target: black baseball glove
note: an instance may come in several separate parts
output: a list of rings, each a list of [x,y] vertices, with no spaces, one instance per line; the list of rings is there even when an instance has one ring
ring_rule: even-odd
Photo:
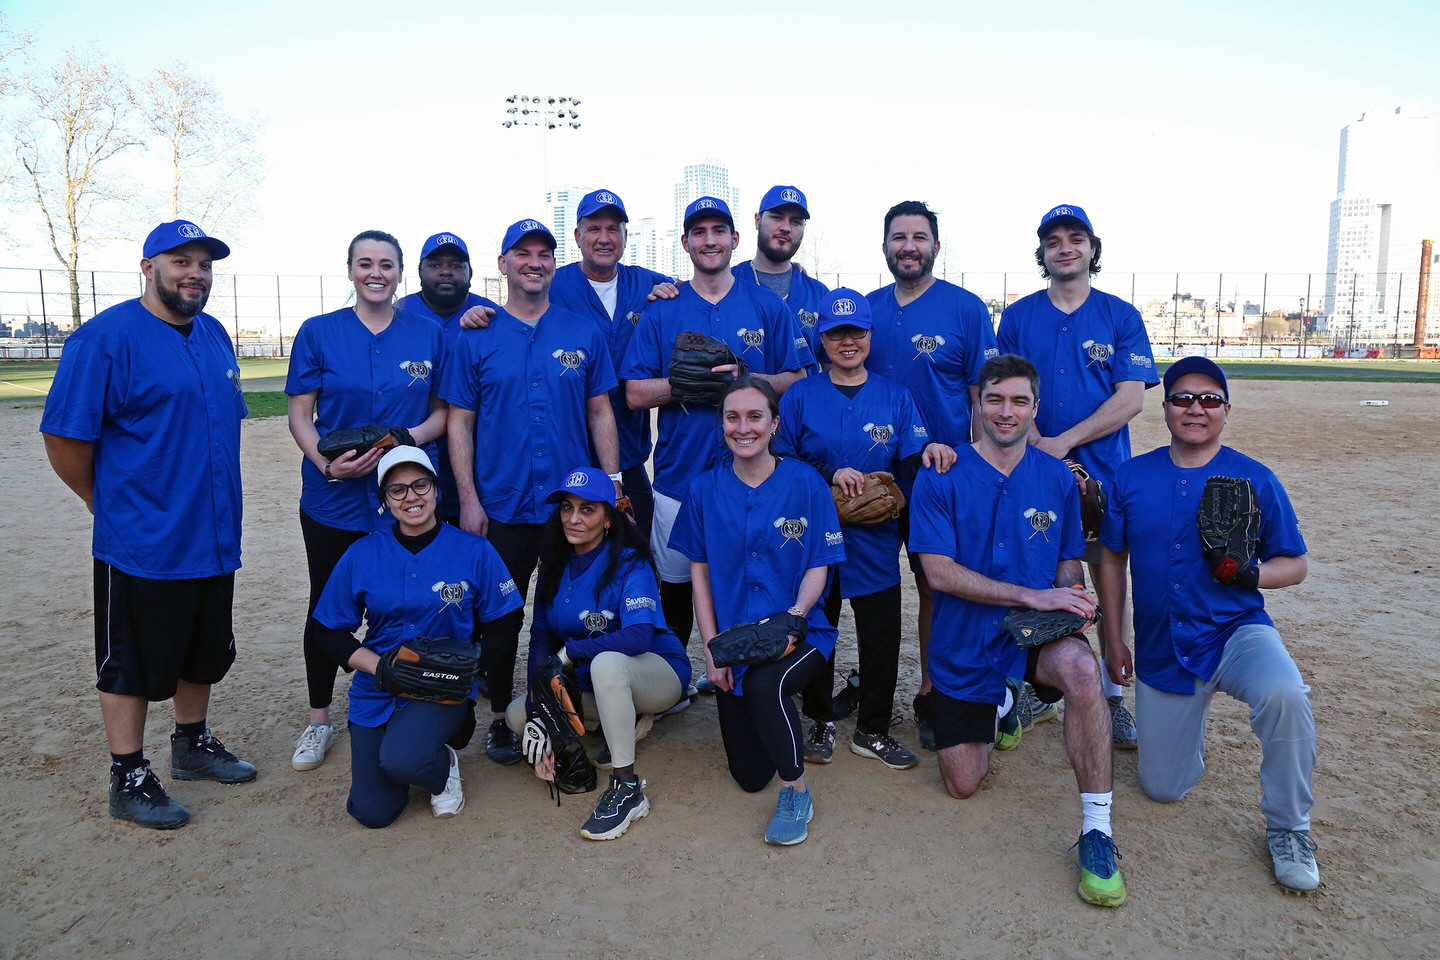
[[[352,450],[358,455],[362,455],[375,447],[386,449],[397,445],[418,446],[407,428],[376,425],[334,429],[318,440],[317,451],[326,459],[333,460]]]
[[[680,403],[718,406],[723,392],[737,377],[744,374],[747,368],[725,341],[688,330],[678,336],[668,367],[671,397]],[[714,367],[728,364],[738,365],[735,373],[716,373]]]
[[[375,672],[375,689],[398,697],[448,704],[463,704],[470,696],[480,666],[480,647],[475,643],[447,638],[420,637],[405,643],[381,656]]]
[[[778,660],[789,654],[797,643],[805,639],[809,625],[804,617],[785,612],[776,614],[753,623],[737,625],[718,634],[709,641],[708,647],[712,660],[717,667],[764,664]]]
[[[585,731],[582,698],[573,668],[565,666],[557,655],[548,658],[538,666],[530,682],[529,705],[533,723],[539,725],[555,758],[555,779],[550,783],[559,805],[558,793],[575,794],[593,791],[597,786],[597,773],[580,740]]]
[[[1214,580],[1225,585],[1253,588],[1258,587],[1259,567],[1254,563],[1261,518],[1256,492],[1249,479],[1214,476],[1206,480],[1197,514],[1197,521],[1203,554]]]
[[[1084,466],[1076,461],[1068,459],[1064,461],[1070,468],[1077,481],[1077,487],[1084,487],[1080,491],[1081,513],[1082,526],[1087,544],[1097,542],[1107,502],[1106,494],[1100,481],[1091,476]]]
[[[1002,621],[1001,627],[1021,649],[1039,646],[1069,635],[1080,635],[1087,626],[1099,619],[1101,611],[1097,608],[1095,617],[1089,618],[1067,611],[1041,611],[1026,607],[1012,607]]]

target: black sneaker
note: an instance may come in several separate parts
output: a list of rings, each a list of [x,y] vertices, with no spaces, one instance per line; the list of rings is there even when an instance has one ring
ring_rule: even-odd
[[[252,764],[238,759],[207,729],[191,742],[190,738],[178,733],[171,736],[172,752],[171,774],[174,780],[210,780],[228,784],[233,784],[254,781],[257,775],[256,769]]]
[[[850,748],[853,754],[879,760],[890,769],[903,770],[913,768],[918,764],[918,757],[887,733],[867,733],[857,730],[853,734]]]
[[[600,798],[594,811],[580,831],[583,838],[599,841],[615,839],[623,835],[632,821],[647,816],[650,809],[648,800],[643,793],[644,782],[630,784],[612,776],[609,786]]]
[[[814,721],[804,744],[804,759],[806,763],[827,764],[832,762],[836,738],[836,731],[833,723],[818,720]]]
[[[109,812],[112,817],[133,822],[148,828],[165,830],[183,827],[189,822],[190,816],[187,810],[168,795],[148,764],[148,762],[123,774],[111,771],[109,786]]]
[[[839,720],[848,718],[858,709],[860,680],[858,670],[852,669],[846,679],[846,683],[839,693],[835,694],[832,698],[832,719]]]
[[[934,731],[929,719],[929,694],[917,694],[912,703],[918,727],[918,737],[922,747],[930,751],[936,751],[936,743]]]
[[[492,721],[487,735],[486,752],[487,757],[497,764],[510,765],[518,763],[522,758],[517,739],[503,718],[497,718]]]

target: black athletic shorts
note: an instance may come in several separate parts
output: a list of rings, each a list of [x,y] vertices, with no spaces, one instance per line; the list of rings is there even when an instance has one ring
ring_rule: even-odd
[[[937,749],[968,743],[989,743],[994,741],[999,717],[996,704],[971,702],[952,698],[938,690],[933,690],[929,695],[929,719],[935,734]],[[1063,695],[1059,689],[1039,683],[1036,679],[1036,670],[1042,645],[1030,648],[1027,653],[1024,679],[1034,687],[1036,696],[1042,703],[1053,703],[1059,701]],[[1080,637],[1088,643],[1088,638]]]
[[[899,511],[897,521],[898,531],[901,542],[905,548],[909,567],[913,574],[923,574],[923,569],[919,554],[912,552],[909,547],[909,536],[910,532],[909,515],[910,507],[907,500],[907,505]]]
[[[198,685],[214,684],[225,676],[236,656],[232,623],[234,574],[179,580],[161,580],[132,576],[98,559],[94,560],[96,688],[102,692],[161,701],[174,697],[179,680]]]

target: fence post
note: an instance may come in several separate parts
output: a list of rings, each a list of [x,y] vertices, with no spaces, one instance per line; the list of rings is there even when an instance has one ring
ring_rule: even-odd
[[[95,277],[95,271],[91,270],[92,288],[92,319],[98,312],[98,300]]]
[[[1265,316],[1268,288],[1268,271],[1262,277],[1262,307],[1260,323],[1260,340],[1259,359],[1263,359],[1265,320]]]
[[[283,312],[281,296],[281,283],[280,276],[276,274],[277,314],[278,346],[279,356],[283,358],[285,356],[283,338]]]
[[[320,310],[319,314],[325,314],[324,299],[324,286],[323,275],[321,275],[316,277],[319,284],[320,297],[319,295]]]
[[[237,361],[237,370],[238,368],[238,361],[241,355],[240,334],[240,328],[239,324],[240,318],[238,307],[238,275],[232,275],[232,303],[235,333],[235,350]]]
[[[42,332],[44,339],[45,359],[49,359],[48,316],[45,303],[45,295],[43,283],[43,269],[38,269],[40,295],[41,299],[42,317]]]
[[[1221,308],[1223,304],[1223,273],[1220,273],[1218,278],[1216,306],[1216,357],[1220,357],[1221,333]]]

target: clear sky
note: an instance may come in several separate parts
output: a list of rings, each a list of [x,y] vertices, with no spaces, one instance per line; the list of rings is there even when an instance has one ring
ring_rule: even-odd
[[[259,224],[236,239],[230,272],[307,274],[342,272],[346,242],[359,230],[376,227],[394,232],[413,256],[427,234],[450,229],[469,240],[479,272],[488,274],[505,225],[541,213],[541,133],[501,128],[505,97],[513,92],[580,97],[583,127],[549,134],[549,184],[606,187],[622,194],[632,215],[668,224],[681,165],[713,156],[727,163],[749,214],[767,186],[792,182],[807,192],[813,219],[806,239],[826,270],[884,271],[879,249],[884,209],[900,199],[924,199],[938,209],[951,270],[1028,271],[1040,214],[1060,202],[1089,210],[1111,271],[1323,272],[1329,204],[1334,197],[1340,128],[1367,109],[1415,102],[1440,111],[1440,4],[1429,2],[987,3],[677,2],[408,4],[362,0],[165,6],[55,0],[3,0],[11,25],[36,34],[35,58],[50,62],[67,47],[92,43],[137,75],[178,56],[221,89],[231,110],[266,118],[262,147],[269,160]],[[82,268],[131,269],[139,250],[124,244],[93,251]],[[12,265],[54,266],[47,250],[12,251]],[[741,255],[754,250],[747,230]]]

